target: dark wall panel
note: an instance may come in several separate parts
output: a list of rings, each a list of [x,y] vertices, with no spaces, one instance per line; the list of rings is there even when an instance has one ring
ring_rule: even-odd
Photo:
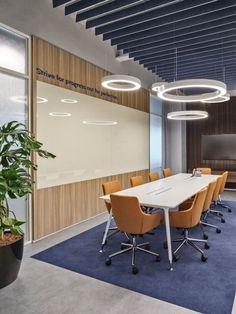
[[[214,104],[199,104],[199,103],[187,105],[187,109],[198,110],[206,110],[209,114],[209,118],[203,120],[195,121],[191,121],[187,122],[187,167],[188,171],[192,171],[193,168],[200,167],[210,167],[216,171],[221,171],[227,170],[232,171],[236,171],[236,161],[230,160],[212,160],[206,161],[202,160],[201,143],[201,139],[202,135],[225,134],[236,134],[236,97],[231,97],[230,101],[222,103]],[[232,176],[233,172],[229,175]]]

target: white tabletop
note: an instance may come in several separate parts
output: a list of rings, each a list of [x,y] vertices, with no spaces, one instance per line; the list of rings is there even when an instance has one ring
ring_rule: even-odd
[[[174,208],[180,205],[184,201],[188,199],[195,194],[205,187],[211,182],[217,179],[218,175],[203,175],[200,177],[192,177],[191,174],[182,173],[175,175],[135,187],[120,191],[113,194],[129,196],[134,196],[138,197],[140,203],[145,206],[163,208]],[[104,200],[109,200],[109,195],[99,197]]]

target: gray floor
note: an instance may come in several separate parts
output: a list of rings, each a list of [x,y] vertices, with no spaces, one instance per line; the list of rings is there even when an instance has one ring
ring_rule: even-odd
[[[104,221],[107,216],[103,214],[37,242],[26,246],[24,259],[19,277],[12,285],[0,290],[0,314],[68,314],[93,313],[114,314],[119,313],[152,314],[178,314],[197,313],[187,309],[122,288],[51,265],[30,258],[31,255],[84,231]],[[230,192],[228,191],[224,193],[223,199],[236,200],[236,192]],[[236,308],[234,307],[233,313],[236,313]]]

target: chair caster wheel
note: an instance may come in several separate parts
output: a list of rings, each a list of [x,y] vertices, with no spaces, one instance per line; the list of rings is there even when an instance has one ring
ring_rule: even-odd
[[[221,229],[217,228],[216,231],[216,233],[221,233]]]
[[[133,274],[137,274],[139,271],[137,267],[136,266],[132,266],[132,272]]]
[[[231,213],[233,211],[229,208],[228,207],[228,212]]]
[[[111,258],[108,257],[105,262],[106,265],[108,266],[112,265],[110,264],[112,263]]]
[[[222,213],[218,213],[219,215],[219,216],[223,217],[223,214]]]
[[[167,249],[168,248],[167,243],[168,242],[164,242],[163,247],[165,249]]]
[[[221,218],[221,223],[225,223],[225,219],[223,218]]]
[[[208,235],[207,234],[203,234],[203,239],[206,240],[208,239]]]
[[[180,257],[177,255],[173,254],[173,258],[172,256],[174,262],[177,262],[178,261]]]
[[[201,259],[203,262],[206,262],[208,258],[206,255],[202,254]]]
[[[156,256],[156,262],[160,262],[161,261],[161,257],[160,256]]]
[[[206,248],[204,249],[209,249],[210,247],[211,246],[207,243],[205,243],[204,247]]]

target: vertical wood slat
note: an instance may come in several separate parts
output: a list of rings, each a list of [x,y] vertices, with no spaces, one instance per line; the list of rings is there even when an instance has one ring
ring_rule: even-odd
[[[37,74],[35,79],[48,83],[75,91],[109,101],[122,105],[146,112],[149,112],[149,91],[143,88],[139,90],[131,92],[118,92],[105,89],[101,85],[101,81],[102,77],[112,74],[111,73],[70,53],[47,42],[39,38],[33,36],[32,40],[35,53],[33,68],[34,73],[37,67],[54,75],[58,75],[66,80],[70,80],[101,91],[117,97],[116,100],[108,96],[99,94],[88,90],[76,88],[69,84]]]
[[[36,240],[52,233],[106,211],[103,201],[98,198],[102,195],[102,183],[111,180],[118,180],[122,183],[122,188],[126,188],[130,187],[130,177],[138,175],[142,175],[147,183],[149,170],[141,170],[133,172],[122,174],[91,180],[47,188],[37,190],[35,195],[34,232],[34,239]]]

